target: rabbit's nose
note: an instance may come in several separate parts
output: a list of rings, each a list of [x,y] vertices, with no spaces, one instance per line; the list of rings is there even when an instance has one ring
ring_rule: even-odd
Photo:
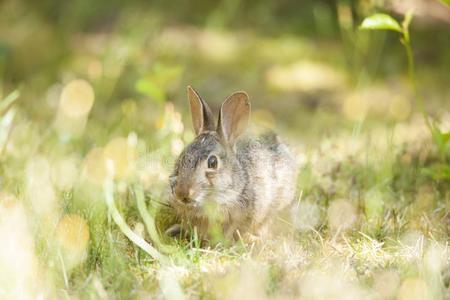
[[[191,202],[193,200],[191,198],[187,197],[183,197],[182,199],[181,197],[181,201],[186,204]]]
[[[175,189],[175,193],[178,199],[184,203],[188,203],[192,201],[193,191],[191,188],[183,187],[178,187]]]

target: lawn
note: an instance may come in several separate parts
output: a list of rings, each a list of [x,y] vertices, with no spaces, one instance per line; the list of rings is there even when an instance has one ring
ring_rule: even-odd
[[[417,93],[408,74],[408,62],[397,32],[364,32],[358,29],[364,17],[380,11],[393,14],[400,23],[404,15],[368,1],[293,1],[249,3],[238,1],[177,3],[135,1],[92,4],[86,0],[70,2],[10,0],[0,3],[0,195],[0,299],[364,299],[450,299],[450,137],[450,55],[449,24],[415,12],[410,30],[416,74]],[[186,91],[188,85],[194,86],[217,113],[223,100],[235,90],[246,90],[253,106],[249,134],[254,135],[274,129],[294,150],[299,164],[298,197],[292,207],[275,218],[270,234],[210,244],[200,241],[194,230],[185,238],[170,238],[163,232],[178,220],[169,204],[168,178],[178,155],[194,138]]]

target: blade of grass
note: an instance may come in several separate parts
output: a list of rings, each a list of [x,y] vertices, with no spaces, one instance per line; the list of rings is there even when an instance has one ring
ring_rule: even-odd
[[[133,185],[133,192],[135,196],[137,204],[138,210],[143,220],[146,227],[148,233],[152,241],[156,246],[157,248],[166,253],[172,253],[176,251],[176,248],[163,244],[160,238],[155,224],[155,220],[153,216],[149,212],[144,200],[144,193],[142,187],[138,185]]]
[[[6,146],[11,130],[13,121],[16,113],[16,109],[10,109],[4,116],[0,118],[0,155],[2,154]]]
[[[114,174],[113,169],[113,165],[111,161],[107,162],[109,174],[104,183],[104,194],[108,208],[110,214],[116,224],[125,236],[154,259],[158,261],[163,264],[166,263],[166,257],[139,236],[128,226],[115,205],[114,198],[114,189],[113,178],[112,174]]]
[[[11,106],[18,98],[20,96],[20,92],[17,90],[15,90],[3,99],[0,103],[0,115],[3,115]]]

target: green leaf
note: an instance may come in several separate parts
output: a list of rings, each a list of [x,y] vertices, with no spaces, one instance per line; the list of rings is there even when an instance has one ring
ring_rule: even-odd
[[[446,143],[450,141],[450,131],[447,132],[442,134],[443,138],[443,142]]]
[[[166,98],[164,90],[160,88],[160,86],[154,81],[150,78],[142,78],[137,81],[135,87],[137,91],[150,97],[154,100],[154,101],[163,103],[164,102]]]
[[[399,24],[395,19],[390,16],[386,14],[377,13],[364,19],[360,27],[358,27],[362,30],[390,30],[399,32],[403,32]]]
[[[449,6],[450,6],[450,0],[441,0],[441,2]]]
[[[148,96],[152,98],[154,101],[164,103],[167,99],[167,92],[173,84],[177,82],[183,70],[180,66],[172,66],[160,64],[156,63],[153,67],[150,73],[143,77],[138,80],[135,84],[135,89],[139,92]]]

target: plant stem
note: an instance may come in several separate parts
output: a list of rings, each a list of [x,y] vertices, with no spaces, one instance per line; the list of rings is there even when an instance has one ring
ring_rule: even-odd
[[[416,79],[415,74],[415,70],[413,53],[410,42],[409,33],[406,28],[403,32],[403,44],[405,47],[407,57],[408,65],[408,74],[409,80],[412,86],[414,95],[419,109],[423,116],[426,124],[430,131],[433,130],[424,106],[424,102],[418,91]]]
[[[442,159],[444,163],[446,160],[445,150],[441,150],[442,146],[441,142],[436,135],[440,132],[436,132],[437,128],[432,124],[428,115],[425,110],[424,101],[418,90],[415,74],[415,70],[413,53],[412,48],[410,42],[410,38],[408,28],[404,27],[402,32],[403,34],[403,38],[401,41],[405,48],[407,57],[408,65],[408,74],[409,80],[412,86],[417,105],[425,121],[426,126],[430,132],[432,137],[437,145]]]
[[[156,260],[163,264],[166,262],[166,258],[153,247],[142,238],[132,231],[120,214],[116,206],[115,205],[113,193],[114,193],[113,180],[112,178],[106,178],[104,185],[104,190],[106,201],[107,207],[108,205],[109,212],[112,217],[114,221],[122,232],[126,236],[135,244],[143,250],[149,255]]]
[[[153,243],[161,250],[166,253],[172,253],[176,250],[170,246],[162,243],[159,237],[157,229],[155,224],[155,220],[153,216],[148,212],[147,207],[144,200],[144,193],[142,187],[139,185],[134,185],[133,190],[137,203],[138,210],[143,220],[146,227],[148,233]]]

